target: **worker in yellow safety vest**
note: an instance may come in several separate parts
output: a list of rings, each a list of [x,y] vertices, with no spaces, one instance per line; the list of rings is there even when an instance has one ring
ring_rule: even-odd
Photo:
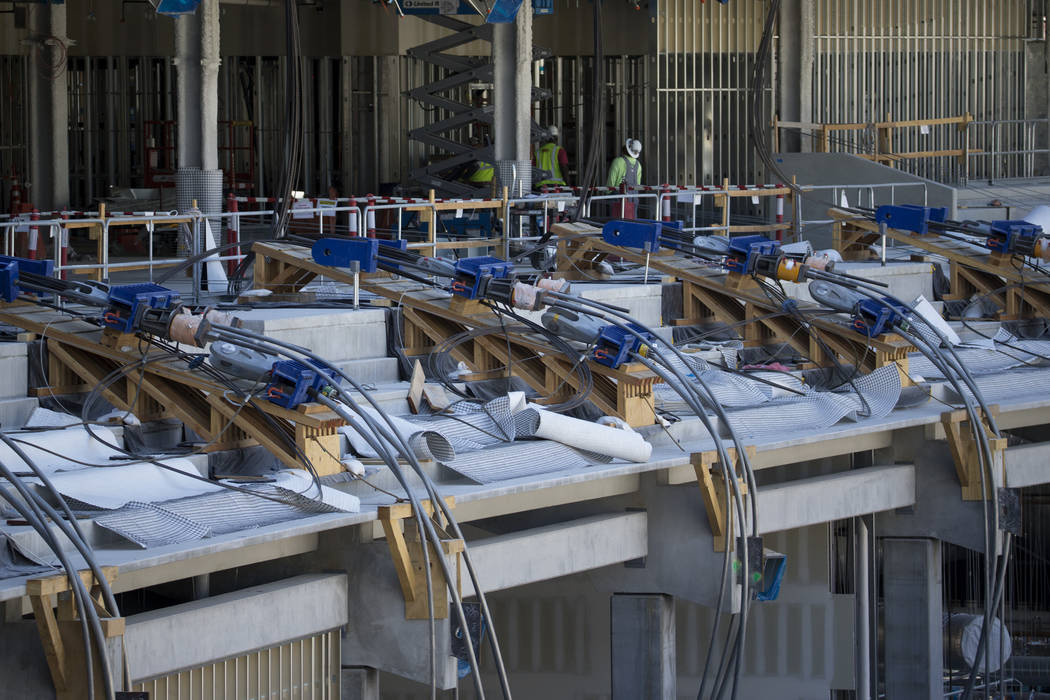
[[[545,140],[534,152],[534,165],[540,170],[545,171],[547,177],[532,184],[537,188],[545,186],[564,186],[568,184],[565,175],[568,171],[568,159],[566,150],[557,143],[559,132],[557,126],[549,126],[548,135]]]
[[[639,158],[642,147],[641,141],[629,137],[625,142],[621,155],[614,159],[610,166],[607,179],[607,186],[611,188],[620,188],[623,184],[629,192],[640,184],[642,167]],[[628,198],[619,206],[614,206],[614,215],[619,215],[623,218],[630,219],[635,218],[637,198]]]
[[[467,166],[473,170],[468,170],[468,174],[461,175],[462,179],[471,184],[480,187],[490,184],[494,178],[494,164],[479,159],[474,161]],[[481,140],[476,136],[472,136],[469,141],[471,148],[475,150],[482,148]]]
[[[493,164],[479,160],[475,162],[475,170],[468,178],[468,182],[480,185],[484,185],[492,182],[494,175],[494,168]]]

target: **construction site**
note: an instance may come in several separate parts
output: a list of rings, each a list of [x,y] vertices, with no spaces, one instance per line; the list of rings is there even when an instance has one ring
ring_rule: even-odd
[[[1033,700],[1050,698],[1050,58],[1044,0],[0,0],[0,698],[76,700],[750,700]]]

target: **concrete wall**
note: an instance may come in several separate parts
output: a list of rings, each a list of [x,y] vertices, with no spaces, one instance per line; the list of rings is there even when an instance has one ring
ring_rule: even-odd
[[[833,596],[829,591],[829,540],[827,526],[818,526],[767,536],[765,546],[788,555],[788,571],[778,602],[754,604],[739,698],[807,698],[828,697],[830,689],[852,684],[852,596]],[[610,696],[610,603],[608,594],[597,590],[587,574],[489,595],[515,696],[567,700],[594,700]],[[714,612],[710,609],[680,600],[676,601],[678,698],[694,698],[698,688]],[[429,695],[425,687],[385,675],[380,683],[383,700],[422,700]],[[475,697],[468,679],[460,682],[460,698]],[[486,675],[485,688],[498,688],[494,675]]]
[[[837,185],[841,186],[870,184],[919,183],[896,188],[892,194],[889,188],[875,190],[875,206],[892,203],[924,204],[924,197],[927,205],[948,207],[950,218],[956,215],[957,196],[955,188],[922,178],[848,154],[832,153],[783,153],[775,155],[776,161],[787,178],[795,177],[798,185]],[[821,190],[808,193],[802,198],[802,219],[807,220],[827,219],[827,208],[840,205],[843,192],[850,206],[871,206],[868,191],[847,187],[836,196],[834,190]],[[828,247],[831,242],[831,227],[827,225],[813,225],[806,228],[804,235],[817,247]]]

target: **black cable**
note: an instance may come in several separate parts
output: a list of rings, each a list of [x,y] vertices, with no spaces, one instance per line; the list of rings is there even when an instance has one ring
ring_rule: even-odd
[[[465,539],[454,516],[445,502],[438,494],[432,480],[419,463],[414,452],[397,430],[390,418],[375,401],[374,397],[355,380],[337,367],[332,367],[311,351],[305,348],[240,329],[217,324],[212,327],[214,333],[231,342],[239,342],[246,338],[268,343],[280,349],[279,354],[286,354],[290,351],[302,356],[295,358],[309,368],[319,372],[326,366],[347,381],[370,403],[389,426],[389,431],[375,423],[367,413],[362,411],[350,394],[336,383],[332,385],[333,389],[348,403],[375,432],[393,445],[398,445],[403,457],[407,460],[422,481],[436,508],[440,510],[458,538]],[[468,552],[464,551],[463,556],[481,606],[482,615],[491,630],[489,637],[490,646],[497,664],[497,674],[505,697],[510,698],[509,686],[486,598],[477,578],[476,571]],[[461,608],[459,596],[446,563],[442,557],[438,560],[446,577],[461,624],[466,629],[466,620]],[[475,685],[480,697],[484,696],[472,643],[467,639],[468,656],[475,671]],[[440,541],[429,520],[424,520],[429,532],[433,533],[434,546],[440,548]]]

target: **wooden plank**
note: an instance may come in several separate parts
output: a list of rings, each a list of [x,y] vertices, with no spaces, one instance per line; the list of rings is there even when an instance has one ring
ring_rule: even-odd
[[[26,594],[32,596],[48,596],[71,590],[70,583],[67,575],[63,573],[45,577],[31,579],[26,582]],[[98,584],[93,573],[89,568],[77,572],[87,589]],[[118,572],[118,566],[101,566],[101,573],[111,582],[117,579]]]
[[[420,362],[417,358],[413,366],[413,371],[411,377],[410,386],[407,398],[412,413],[419,414],[424,408],[422,399],[423,389],[426,379],[425,375]]]
[[[48,599],[39,595],[30,595],[30,601],[31,605],[48,666],[57,692],[61,694],[67,692],[70,687],[66,664],[66,653],[54,612]]]

